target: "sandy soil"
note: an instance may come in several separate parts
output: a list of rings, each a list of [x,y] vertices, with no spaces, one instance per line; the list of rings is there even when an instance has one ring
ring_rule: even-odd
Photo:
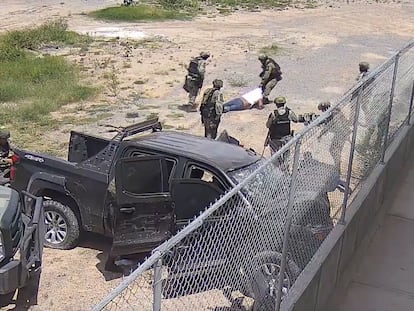
[[[260,48],[274,44],[282,49],[274,56],[285,74],[271,96],[283,95],[287,97],[289,106],[299,113],[315,111],[319,101],[337,98],[355,82],[358,61],[365,60],[370,62],[372,68],[381,63],[406,42],[414,37],[414,1],[349,1],[321,2],[317,8],[310,9],[290,8],[282,11],[272,10],[257,12],[236,12],[228,16],[213,13],[188,21],[126,24],[120,23],[106,23],[90,19],[83,13],[118,2],[100,0],[44,1],[2,0],[0,6],[0,31],[17,29],[60,17],[67,19],[71,30],[92,34],[105,30],[118,31],[121,38],[99,38],[87,48],[49,48],[42,52],[64,55],[82,67],[86,82],[102,87],[103,92],[92,101],[68,105],[53,115],[57,118],[71,120],[57,131],[42,133],[42,139],[60,147],[63,156],[70,129],[81,130],[97,134],[110,135],[102,124],[123,125],[141,120],[158,113],[166,128],[200,134],[204,133],[197,113],[185,113],[177,108],[186,102],[186,93],[181,89],[186,65],[190,57],[206,49],[213,54],[208,65],[204,89],[209,86],[214,78],[224,79],[224,97],[230,99],[258,85],[260,68],[257,58]],[[38,304],[31,310],[87,310],[120,281],[120,275],[101,272],[108,242],[94,239],[92,242],[70,251],[45,250],[45,259]],[[272,107],[268,106],[262,111],[254,110],[224,114],[220,128],[241,139],[243,143],[261,152],[266,131],[264,123]],[[126,32],[141,31],[146,37],[140,41],[121,37]],[[139,118],[128,118],[132,113],[138,114]],[[33,145],[22,146],[31,149]]]

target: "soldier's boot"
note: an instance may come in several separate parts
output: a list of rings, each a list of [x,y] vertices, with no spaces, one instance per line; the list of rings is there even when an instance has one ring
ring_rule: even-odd
[[[262,100],[263,105],[266,105],[270,103],[269,99],[267,98],[269,97],[264,96]]]
[[[189,94],[188,106],[192,107],[192,106],[196,105],[195,103],[196,97],[197,96],[193,95]]]
[[[198,109],[198,105],[194,103],[193,105],[189,106],[188,112],[196,112],[198,111],[197,107]]]
[[[197,110],[197,104],[195,103],[196,97],[196,95],[193,95],[189,94],[189,99],[187,107],[187,112],[196,112]]]

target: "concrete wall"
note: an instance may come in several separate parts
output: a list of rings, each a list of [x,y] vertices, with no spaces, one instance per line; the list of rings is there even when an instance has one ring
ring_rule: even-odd
[[[385,159],[385,163],[376,167],[364,184],[354,200],[347,209],[345,224],[336,226],[294,284],[288,296],[282,303],[281,311],[332,311],[337,299],[345,290],[351,279],[358,262],[359,253],[367,246],[381,222],[388,206],[387,202],[392,198],[395,187],[398,183],[404,168],[414,147],[414,128],[410,126],[404,126],[388,148]]]

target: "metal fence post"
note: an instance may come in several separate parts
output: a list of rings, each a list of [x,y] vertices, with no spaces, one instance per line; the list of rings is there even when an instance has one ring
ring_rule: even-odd
[[[354,117],[353,124],[353,130],[352,134],[351,147],[348,164],[346,183],[345,188],[344,197],[341,210],[341,215],[339,221],[340,225],[345,223],[345,214],[346,208],[348,201],[350,189],[350,183],[352,172],[353,161],[354,157],[356,140],[361,103],[361,100],[364,88],[364,84],[362,84],[359,89],[358,92],[356,104]]]
[[[411,124],[411,119],[412,109],[414,97],[414,78],[413,81],[412,86],[410,99],[409,106],[409,110],[408,114],[407,125],[411,125],[410,122]]]
[[[384,164],[385,153],[387,148],[388,140],[389,129],[391,117],[393,100],[394,96],[395,86],[398,67],[400,53],[397,53],[395,57],[394,67],[392,81],[389,99],[388,108],[388,112],[387,116],[386,123],[384,142],[381,155],[381,159],[380,163]]]
[[[160,311],[161,309],[162,288],[162,258],[159,258],[154,267],[154,273],[153,294],[153,311]]]
[[[289,235],[290,227],[292,222],[293,210],[293,205],[298,171],[300,148],[302,138],[298,139],[295,145],[295,150],[292,171],[291,184],[290,182],[289,194],[287,215],[285,224],[284,233],[282,253],[282,260],[280,268],[276,301],[275,311],[279,311],[282,297],[282,290],[285,270],[286,270],[287,255],[289,239]]]

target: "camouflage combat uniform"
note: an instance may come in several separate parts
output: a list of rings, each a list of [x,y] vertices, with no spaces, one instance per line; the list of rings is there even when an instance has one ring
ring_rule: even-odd
[[[360,74],[358,80],[365,79],[364,84],[364,97],[366,98],[361,100],[361,109],[364,114],[366,130],[362,139],[357,146],[357,150],[364,155],[365,158],[373,162],[377,161],[385,138],[388,116],[388,111],[387,107],[378,105],[370,94],[373,90],[370,86],[375,80],[374,76],[368,80],[366,80],[369,73],[369,63],[365,62],[361,62],[359,65]],[[385,92],[380,96],[385,98],[389,94]]]
[[[360,73],[357,79],[358,80],[362,79],[368,75],[369,67],[369,63],[365,62],[361,62],[360,64],[359,62],[359,69]]]
[[[269,96],[271,92],[277,84],[282,78],[281,76],[282,74],[280,67],[273,59],[265,55],[259,55],[259,59],[262,64],[262,71],[260,75],[262,80],[260,86],[263,92],[263,103],[265,104],[269,103]]]
[[[269,141],[265,143],[268,144],[271,150],[272,155],[276,152],[285,144],[291,139],[292,132],[291,129],[291,122],[298,123],[298,118],[292,110],[285,106],[286,102],[286,98],[282,96],[278,96],[274,101],[277,106],[276,110],[270,114],[266,123],[266,126],[269,130]]]
[[[341,164],[342,152],[346,142],[349,138],[352,131],[351,132],[350,122],[340,110],[339,108],[334,108],[323,124],[325,124],[318,136],[318,140],[323,136],[329,132],[333,134],[333,135],[329,149],[329,151],[334,161],[334,164],[337,170],[340,172]],[[323,112],[324,112],[330,108],[330,103],[322,103],[318,105],[318,109]]]
[[[201,121],[204,126],[205,130],[205,137],[215,139],[217,136],[217,132],[223,110],[223,104],[224,102],[223,95],[220,89],[221,89],[224,83],[220,80],[213,80],[213,87],[206,90],[203,95],[203,99],[200,107]]]
[[[191,60],[188,69],[187,67],[188,72],[185,80],[184,89],[189,93],[189,97],[188,104],[192,109],[192,111],[197,111],[197,106],[195,101],[200,89],[202,88],[204,80],[206,64],[206,60],[211,56],[207,53],[202,52],[199,57],[196,57]]]
[[[10,137],[10,132],[7,130],[0,130],[0,172],[4,172],[6,170],[10,168],[10,166],[17,162],[17,159],[13,152],[8,140]]]

